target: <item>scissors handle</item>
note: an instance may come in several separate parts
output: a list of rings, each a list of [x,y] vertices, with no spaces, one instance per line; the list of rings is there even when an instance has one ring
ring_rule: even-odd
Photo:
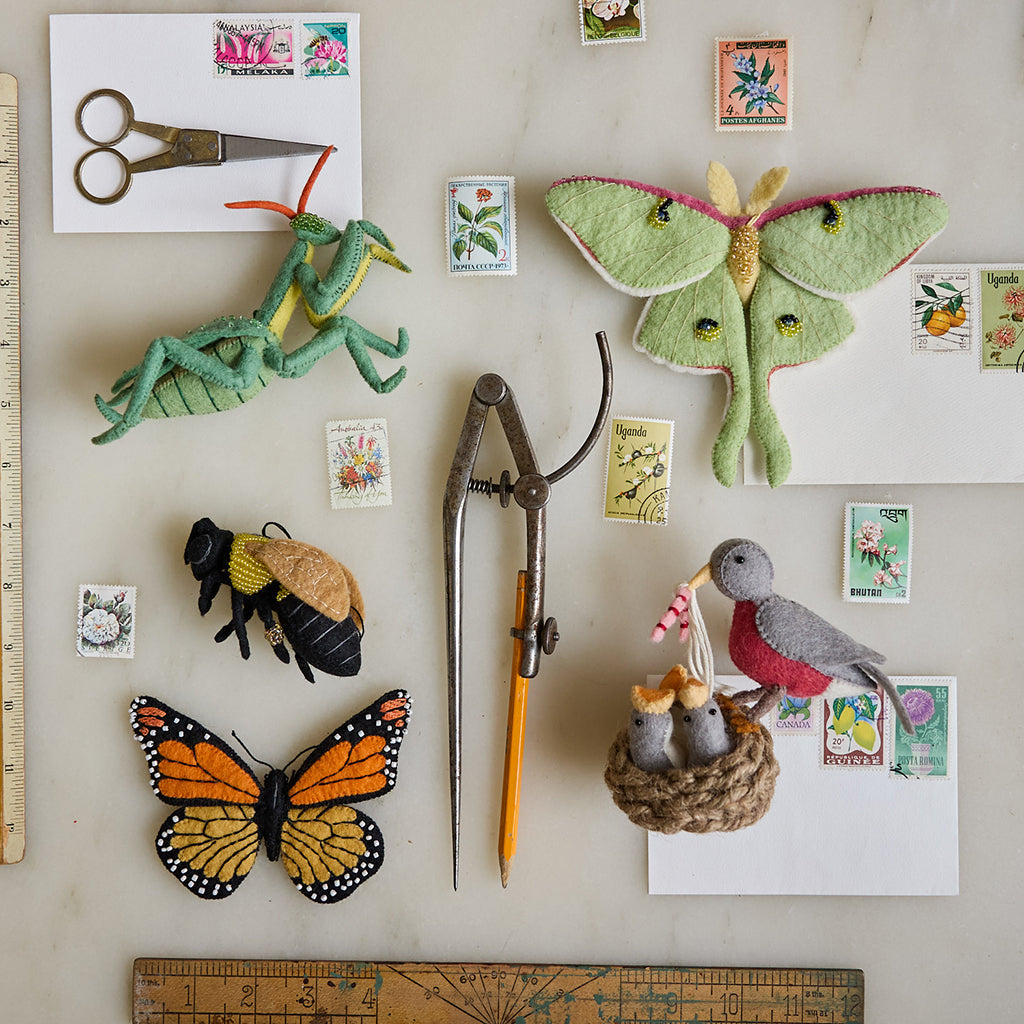
[[[83,98],[77,108],[75,117],[78,130],[85,138],[99,147],[111,147],[126,138],[130,132],[134,131],[173,144],[180,129],[157,124],[135,120],[133,104],[121,91],[110,89],[100,89],[92,92]],[[121,132],[113,137],[105,139],[95,137],[86,130],[83,123],[83,113],[93,101],[103,97],[111,97],[121,108],[125,120]]]

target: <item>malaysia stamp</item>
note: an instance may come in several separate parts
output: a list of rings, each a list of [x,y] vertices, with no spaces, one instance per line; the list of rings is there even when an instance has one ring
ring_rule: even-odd
[[[510,176],[467,176],[448,179],[445,214],[449,274],[453,276],[494,275],[514,275],[516,271],[516,248],[514,194],[514,178]]]
[[[583,45],[646,40],[645,9],[647,0],[577,0],[579,12],[581,39]]]
[[[1024,265],[988,266],[979,269],[981,355],[981,370],[986,371],[1024,371]]]
[[[792,129],[792,109],[793,91],[790,41],[786,38],[733,38],[716,38],[715,73],[715,128],[719,131],[775,131]]]
[[[390,506],[392,502],[391,472],[386,419],[381,418],[328,421],[325,428],[331,509],[378,507]]]
[[[912,566],[911,557],[913,522],[912,505],[890,504],[872,504],[848,502],[845,510],[843,600],[854,602],[887,603],[909,603]]]
[[[914,736],[908,735],[893,715],[891,726],[892,738],[891,743],[890,776],[896,778],[951,779],[953,772],[950,755],[950,714],[952,689],[955,682],[953,678],[913,677],[894,677],[893,681],[915,730]]]
[[[295,76],[294,29],[292,23],[270,18],[249,19],[219,19],[214,22],[214,76],[221,77]]]
[[[108,585],[81,585],[79,589],[77,633],[77,654],[83,657],[134,658],[136,588],[132,586]]]
[[[304,77],[312,78],[344,77],[349,75],[349,47],[347,22],[328,22],[323,23],[302,23],[302,73]]]
[[[787,695],[772,708],[770,719],[771,730],[776,733],[795,735],[816,735],[817,708],[821,701],[816,698],[800,698]]]
[[[970,352],[972,348],[973,314],[975,303],[973,291],[973,275],[970,268],[918,265],[911,270],[912,294],[912,351],[917,352]]]
[[[614,417],[611,422],[608,457],[606,466],[605,519],[636,523],[664,525],[668,522],[669,484],[674,421],[668,420]]]
[[[821,757],[823,767],[868,768],[884,768],[886,764],[884,745],[887,710],[884,700],[876,692],[866,692],[858,695],[824,700]]]

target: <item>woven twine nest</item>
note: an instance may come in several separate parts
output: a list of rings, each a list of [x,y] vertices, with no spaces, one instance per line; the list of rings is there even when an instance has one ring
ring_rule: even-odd
[[[648,830],[672,835],[680,831],[699,833],[737,830],[755,823],[766,813],[774,793],[779,767],[774,755],[772,737],[766,728],[750,719],[723,694],[715,698],[725,715],[729,732],[736,738],[735,749],[706,766],[650,774],[637,767],[631,759],[627,731],[622,729],[611,746],[604,778],[616,805],[637,825]]]

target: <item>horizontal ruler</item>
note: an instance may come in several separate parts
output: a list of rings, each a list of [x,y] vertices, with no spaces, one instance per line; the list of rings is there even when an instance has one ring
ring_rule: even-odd
[[[139,958],[134,964],[132,1024],[376,1024],[382,1022],[509,1024],[531,1021],[564,1024],[660,1024],[664,1022],[724,1022],[730,1024],[822,1022],[862,1024],[864,1017],[864,973],[855,969],[709,968],[267,960]]]

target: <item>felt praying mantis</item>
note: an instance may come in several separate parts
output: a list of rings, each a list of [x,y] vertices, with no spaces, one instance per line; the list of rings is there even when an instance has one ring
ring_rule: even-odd
[[[261,304],[251,318],[225,315],[186,333],[183,337],[161,336],[150,343],[141,363],[125,372],[113,385],[109,402],[96,395],[97,408],[113,426],[91,440],[100,445],[120,438],[143,420],[221,411],[239,406],[261,392],[275,375],[292,379],[304,375],[319,359],[345,345],[364,380],[377,393],[391,392],[406,376],[405,366],[382,380],[369,355],[371,349],[391,358],[402,358],[409,348],[406,328],[399,328],[397,344],[386,341],[340,312],[360,286],[373,259],[408,273],[410,269],[394,254],[391,242],[380,228],[366,220],[350,220],[344,231],[305,209],[312,187],[331,151],[330,147],[321,156],[303,190],[296,211],[275,202],[253,201],[226,204],[235,209],[262,208],[285,214],[296,237]],[[284,352],[280,340],[300,301],[317,334],[290,353]],[[338,246],[323,278],[310,263],[317,248],[334,243]]]

